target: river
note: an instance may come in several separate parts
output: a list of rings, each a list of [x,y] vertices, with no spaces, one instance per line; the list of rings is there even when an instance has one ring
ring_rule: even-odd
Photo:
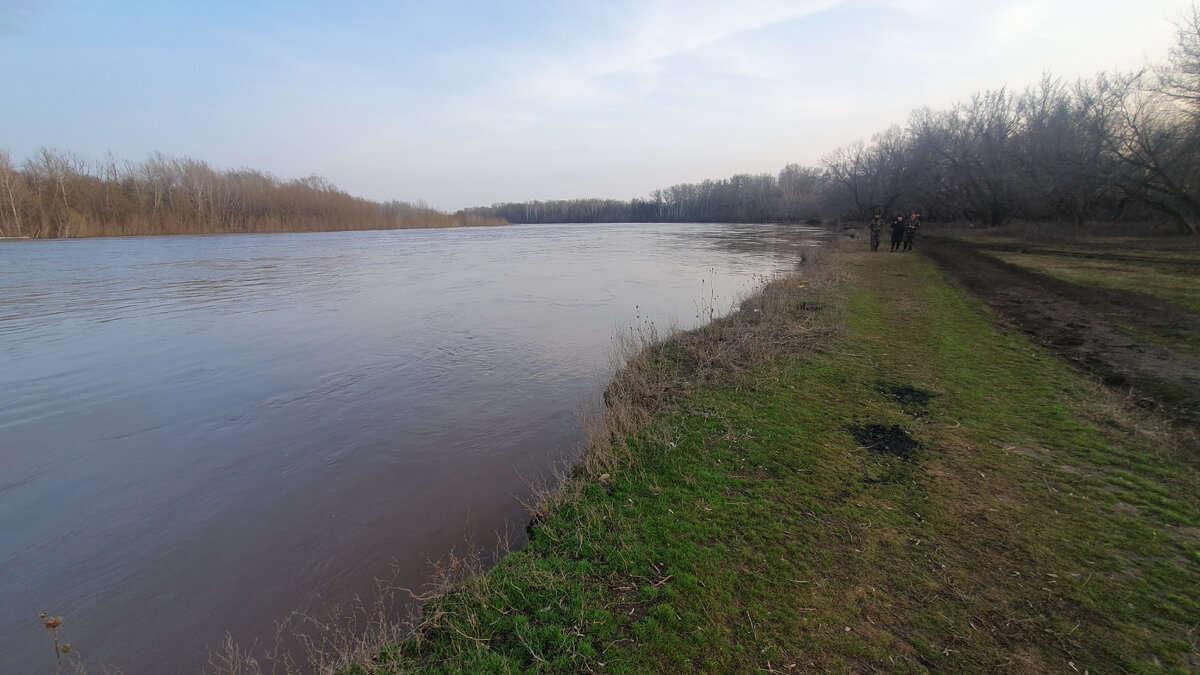
[[[294,610],[312,612],[370,594],[376,578],[395,576],[400,584],[419,588],[432,560],[473,543],[490,549],[500,531],[523,535],[527,484],[579,447],[581,410],[595,404],[607,378],[614,332],[641,323],[695,325],[710,306],[724,312],[767,275],[795,267],[801,247],[820,242],[825,232],[800,226],[664,224],[620,224],[263,235],[192,236],[0,242],[0,672],[54,672],[54,647],[38,613],[64,616],[59,633],[94,672],[199,672],[227,631],[243,646],[269,643],[275,622]]]

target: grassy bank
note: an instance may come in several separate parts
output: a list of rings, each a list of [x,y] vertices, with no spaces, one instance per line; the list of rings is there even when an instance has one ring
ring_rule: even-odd
[[[977,670],[1036,671],[1192,670],[1200,667],[1200,512],[1194,438],[1174,431],[1010,331],[998,329],[988,311],[951,288],[927,259],[919,255],[841,253],[797,279],[780,280],[731,319],[649,349],[610,388],[608,423],[594,429],[593,447],[565,491],[537,508],[529,544],[482,577],[463,581],[453,592],[426,605],[418,636],[354,671],[673,670]]]

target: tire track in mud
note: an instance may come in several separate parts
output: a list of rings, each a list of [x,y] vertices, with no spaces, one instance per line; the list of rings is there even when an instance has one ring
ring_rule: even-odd
[[[1138,341],[1119,330],[1119,324],[1146,326],[1159,333],[1170,331],[1200,335],[1200,314],[1134,292],[1085,286],[1056,279],[1000,260],[988,254],[986,248],[958,240],[927,237],[923,250],[956,284],[1000,313],[1009,323],[1079,367],[1100,376],[1109,386],[1128,391],[1141,405],[1162,410],[1193,427],[1200,428],[1200,360],[1162,345]]]

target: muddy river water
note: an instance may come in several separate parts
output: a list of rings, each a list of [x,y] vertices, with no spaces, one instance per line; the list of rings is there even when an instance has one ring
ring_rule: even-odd
[[[276,621],[295,609],[311,612],[371,592],[376,578],[395,575],[403,585],[420,587],[431,559],[468,544],[490,548],[500,531],[523,533],[526,484],[579,446],[580,410],[596,403],[607,375],[614,332],[648,321],[694,325],[710,306],[724,312],[768,274],[795,267],[801,248],[819,242],[824,232],[797,226],[643,224],[591,226],[563,225],[454,230],[0,242],[0,672],[54,672],[54,647],[38,613],[64,616],[59,633],[95,672],[200,672],[227,631],[242,645],[268,642]]]

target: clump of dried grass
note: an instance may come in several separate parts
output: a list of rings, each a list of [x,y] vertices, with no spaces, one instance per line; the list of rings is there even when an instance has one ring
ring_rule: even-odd
[[[335,605],[325,610],[320,617],[297,610],[277,623],[272,646],[261,653],[256,650],[257,644],[244,649],[228,634],[217,649],[210,652],[208,672],[224,675],[300,674],[379,673],[393,672],[389,664],[379,662],[380,655],[402,641],[413,640],[419,644],[424,636],[444,625],[445,611],[434,602],[432,611],[421,612],[421,607],[430,600],[444,597],[452,590],[459,594],[482,595],[488,591],[487,569],[511,550],[512,532],[498,533],[496,546],[490,553],[470,542],[465,545],[465,554],[453,549],[440,559],[428,561],[431,572],[422,589],[412,589],[395,584],[396,572],[390,580],[377,579],[375,592],[369,601],[357,596],[347,605]]]
[[[445,621],[448,615],[445,605],[441,603],[424,604],[430,601],[444,597],[452,591],[466,597],[481,597],[487,594],[490,584],[485,573],[489,565],[478,549],[471,546],[466,555],[460,556],[453,551],[433,563],[433,574],[422,593],[409,593],[413,599],[423,603],[424,610],[419,613],[407,636],[418,645],[435,630],[448,626],[458,631],[452,622]],[[478,620],[475,614],[468,612],[459,614],[457,618],[464,619],[469,626],[477,628]],[[500,550],[492,558],[497,559],[503,554]]]
[[[208,672],[215,672],[224,675],[260,675],[263,671],[261,666],[257,659],[252,656],[253,646],[244,650],[228,632],[220,645],[216,650],[210,652]]]
[[[341,673],[351,666],[371,672],[374,660],[382,650],[406,638],[412,632],[409,621],[395,619],[404,601],[401,589],[378,581],[378,590],[370,602],[356,596],[348,606],[335,605],[318,617],[298,610],[277,623],[273,645],[261,655],[256,655],[256,644],[244,649],[228,633],[218,648],[209,654],[209,672],[225,675],[243,675],[316,673],[329,674]]]
[[[1200,445],[1200,435],[1195,428],[1180,423],[1158,410],[1148,409],[1134,400],[1135,393],[1132,389],[1124,394],[1095,378],[1085,380],[1084,388],[1085,394],[1080,405],[1085,412],[1087,424],[1098,426],[1115,426],[1126,431],[1134,441],[1156,449],[1163,457],[1200,467],[1200,458],[1195,451]]]

